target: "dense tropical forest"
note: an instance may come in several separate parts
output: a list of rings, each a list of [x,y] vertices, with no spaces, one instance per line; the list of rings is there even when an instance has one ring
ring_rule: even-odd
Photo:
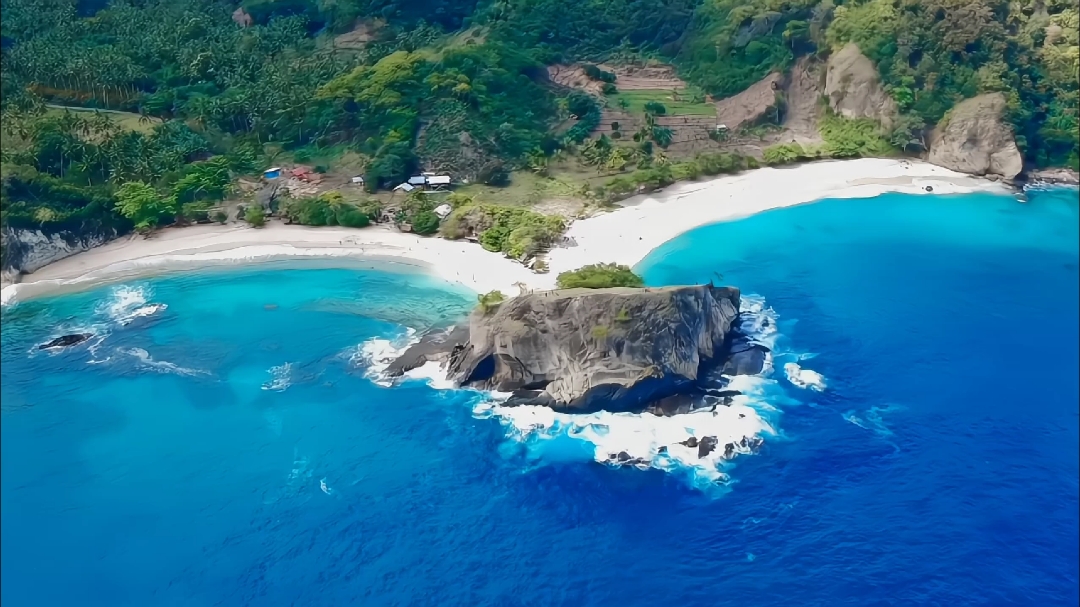
[[[606,95],[617,92],[608,74],[592,65],[657,59],[673,66],[686,83],[717,99],[738,93],[773,71],[788,69],[800,56],[826,54],[852,41],[878,66],[882,82],[902,113],[895,128],[909,132],[934,126],[959,100],[993,90],[1005,94],[1016,139],[1029,166],[1078,166],[1079,10],[1074,0],[498,0],[1,0],[2,219],[6,226],[49,230],[128,229],[195,219],[235,192],[235,179],[283,161],[322,160],[326,171],[338,157],[350,157],[370,193],[393,186],[425,166],[495,186],[506,185],[517,171],[541,174],[555,157],[632,172],[611,182],[613,192],[630,191],[644,181],[666,181],[745,168],[756,163],[729,153],[668,161],[663,152],[672,134],[654,120],[665,108],[645,106],[647,122],[630,147],[615,146],[608,136],[588,138],[599,123],[603,97],[552,85],[546,66],[584,62]],[[888,148],[889,132],[852,151]],[[334,222],[338,214],[323,210],[291,214]],[[298,203],[294,208],[318,209],[325,196]],[[344,214],[352,224],[367,225],[351,209]]]

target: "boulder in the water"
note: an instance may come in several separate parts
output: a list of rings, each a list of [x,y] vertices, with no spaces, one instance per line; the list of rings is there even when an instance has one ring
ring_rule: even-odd
[[[718,446],[718,441],[716,437],[710,436],[705,436],[698,443],[698,457],[703,458],[710,454]]]
[[[411,346],[398,358],[392,362],[386,370],[386,374],[391,377],[398,377],[411,370],[433,361],[440,362],[445,362],[455,351],[460,350],[469,338],[469,327],[465,325],[445,330],[435,331],[427,334],[417,343]]]
[[[58,337],[44,344],[39,345],[38,349],[67,348],[84,342],[94,336],[90,333],[80,333],[76,334],[71,334]]]
[[[765,346],[744,341],[732,344],[729,355],[720,372],[726,375],[755,375],[761,373],[764,369],[766,361],[766,355],[770,350]]]

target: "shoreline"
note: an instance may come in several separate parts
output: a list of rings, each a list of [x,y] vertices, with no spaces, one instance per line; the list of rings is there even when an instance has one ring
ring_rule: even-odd
[[[24,276],[22,282],[0,289],[0,306],[31,298],[80,290],[108,282],[218,266],[244,265],[283,260],[321,260],[347,266],[363,263],[380,269],[422,271],[480,293],[498,289],[508,295],[517,294],[521,287],[538,290],[554,288],[558,273],[595,263],[619,263],[633,267],[660,245],[694,228],[827,198],[867,198],[887,193],[928,194],[925,188],[931,185],[934,194],[959,194],[981,192],[1007,194],[1013,191],[1002,183],[966,175],[923,162],[893,159],[861,159],[838,161],[824,161],[779,168],[762,168],[710,180],[675,184],[659,192],[627,198],[615,211],[572,222],[565,235],[574,246],[554,248],[547,256],[548,274],[537,274],[518,263],[469,242],[417,236],[379,225],[362,229],[287,225],[273,222],[261,229],[243,225],[204,225],[163,229],[147,239],[135,236],[120,239],[58,261]]]

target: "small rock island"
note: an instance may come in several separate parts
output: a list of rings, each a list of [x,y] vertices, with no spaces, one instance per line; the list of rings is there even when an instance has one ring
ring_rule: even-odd
[[[718,374],[754,374],[762,371],[768,350],[737,331],[741,292],[737,288],[699,285],[661,288],[635,288],[569,289],[532,293],[477,307],[464,325],[426,335],[387,368],[390,375],[399,375],[431,361],[441,362],[456,385],[512,393],[507,405],[541,405],[569,413],[587,413],[601,410],[621,412],[651,412],[663,415],[686,412],[706,394],[721,399],[737,394],[712,379]]]

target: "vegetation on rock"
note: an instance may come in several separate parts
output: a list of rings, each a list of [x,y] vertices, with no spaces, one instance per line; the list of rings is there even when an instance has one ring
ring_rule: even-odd
[[[484,294],[478,295],[478,304],[481,310],[485,313],[490,311],[506,299],[505,295],[497,289]]]
[[[560,273],[557,277],[556,282],[558,287],[563,289],[576,288],[600,289],[614,287],[644,287],[644,281],[630,270],[627,266],[615,264],[595,264],[585,266],[576,270]]]

